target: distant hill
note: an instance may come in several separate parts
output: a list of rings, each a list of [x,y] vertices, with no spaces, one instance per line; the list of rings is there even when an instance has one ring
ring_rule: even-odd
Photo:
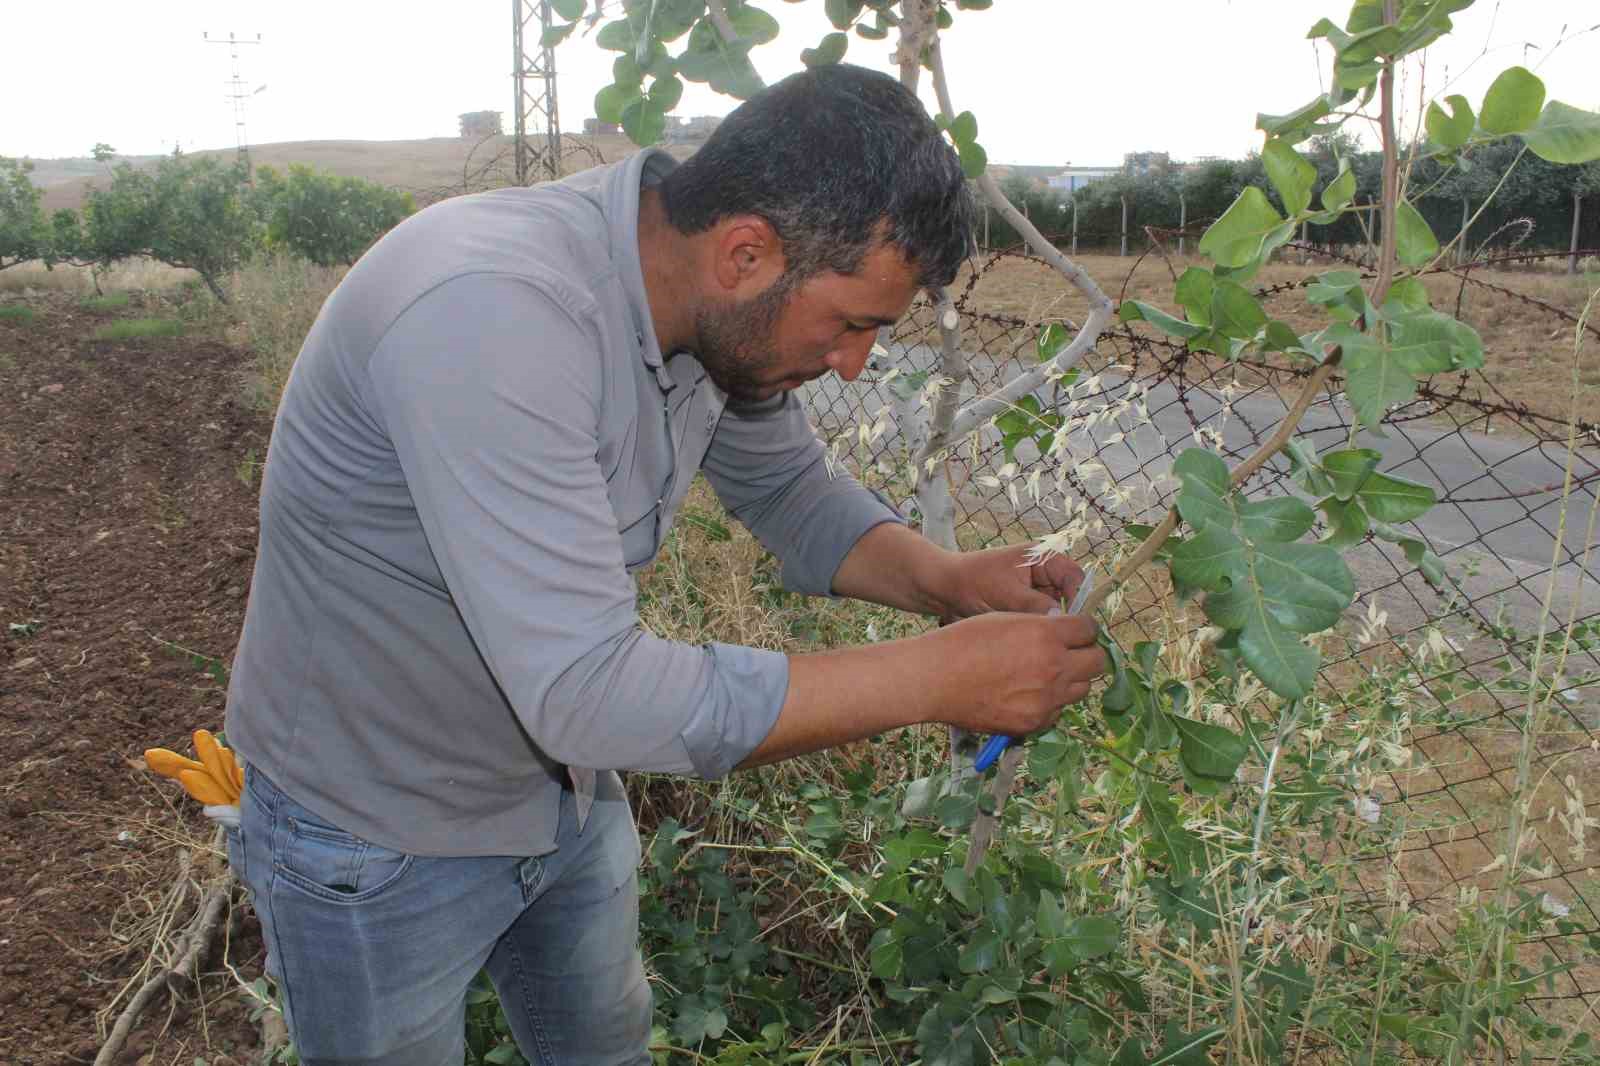
[[[358,177],[412,192],[420,204],[472,189],[509,184],[514,173],[513,139],[505,135],[479,142],[457,138],[387,141],[348,140],[288,142],[251,146],[251,164],[285,169],[293,162],[342,175]],[[79,207],[90,184],[106,185],[111,166],[88,159],[34,160],[33,182],[42,189],[45,211]],[[615,162],[638,150],[625,136],[564,136],[564,173],[573,173],[603,162]],[[138,166],[152,166],[161,156],[117,157]],[[229,149],[190,153],[231,159],[236,152]],[[693,145],[669,145],[668,150],[681,158],[693,151]]]

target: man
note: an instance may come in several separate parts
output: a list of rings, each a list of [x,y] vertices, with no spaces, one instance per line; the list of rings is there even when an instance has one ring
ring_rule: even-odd
[[[435,1065],[462,1061],[464,991],[480,967],[493,976],[519,1047],[535,1063],[645,1063],[651,1004],[636,941],[638,842],[617,769],[720,775],[922,722],[1021,736],[1050,724],[1063,703],[1081,699],[1104,665],[1088,620],[1043,616],[1082,576],[1066,559],[1027,567],[1020,549],[958,555],[934,548],[849,478],[830,478],[793,389],[830,370],[854,380],[880,327],[900,319],[920,288],[949,283],[967,252],[972,206],[957,160],[915,98],[887,76],[841,65],[795,75],[739,108],[686,164],[652,150],[556,184],[463,197],[432,207],[396,228],[348,273],[310,331],[281,403],[263,482],[259,558],[228,700],[227,735],[250,767],[229,861],[252,892],[292,1035],[305,1064]],[[721,644],[693,647],[661,640],[638,627],[631,571],[650,562],[698,469],[730,510],[782,559],[785,584],[806,593],[851,596],[964,621],[913,639],[800,657]]]

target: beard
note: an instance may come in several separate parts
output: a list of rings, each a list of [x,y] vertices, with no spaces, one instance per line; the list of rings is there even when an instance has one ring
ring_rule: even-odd
[[[772,341],[778,319],[790,295],[790,288],[780,279],[758,295],[743,302],[699,310],[695,318],[697,343],[693,351],[713,384],[735,404],[755,404],[771,398],[774,388],[783,378],[774,379],[772,372],[782,361]]]

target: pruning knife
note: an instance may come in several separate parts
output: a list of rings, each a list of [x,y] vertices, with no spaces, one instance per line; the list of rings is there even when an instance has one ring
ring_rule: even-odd
[[[1013,741],[1013,737],[1006,735],[994,735],[986,743],[978,755],[973,768],[979,773],[987,771]],[[1070,615],[1080,613],[1094,585],[1094,572],[1091,567],[1085,570],[1083,579],[1078,587],[1066,613]]]

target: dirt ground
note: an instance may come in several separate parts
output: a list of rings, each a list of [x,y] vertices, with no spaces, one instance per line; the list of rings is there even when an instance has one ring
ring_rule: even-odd
[[[63,292],[29,297],[33,321],[0,318],[0,1064],[30,1066],[92,1062],[105,1033],[149,959],[164,921],[181,930],[196,907],[195,891],[174,905],[153,888],[174,882],[183,850],[194,847],[194,870],[215,869],[206,822],[176,787],[144,771],[140,752],[151,745],[187,751],[194,727],[219,728],[224,702],[221,666],[230,661],[243,613],[256,540],[252,455],[264,455],[269,426],[266,416],[242,407],[237,379],[245,354],[197,336],[119,343],[92,340],[94,328],[138,309],[93,313]],[[206,957],[201,986],[155,1000],[117,1063],[251,1062],[259,1033],[219,950]],[[227,930],[227,960],[245,981],[261,974],[259,931],[241,910]]]

